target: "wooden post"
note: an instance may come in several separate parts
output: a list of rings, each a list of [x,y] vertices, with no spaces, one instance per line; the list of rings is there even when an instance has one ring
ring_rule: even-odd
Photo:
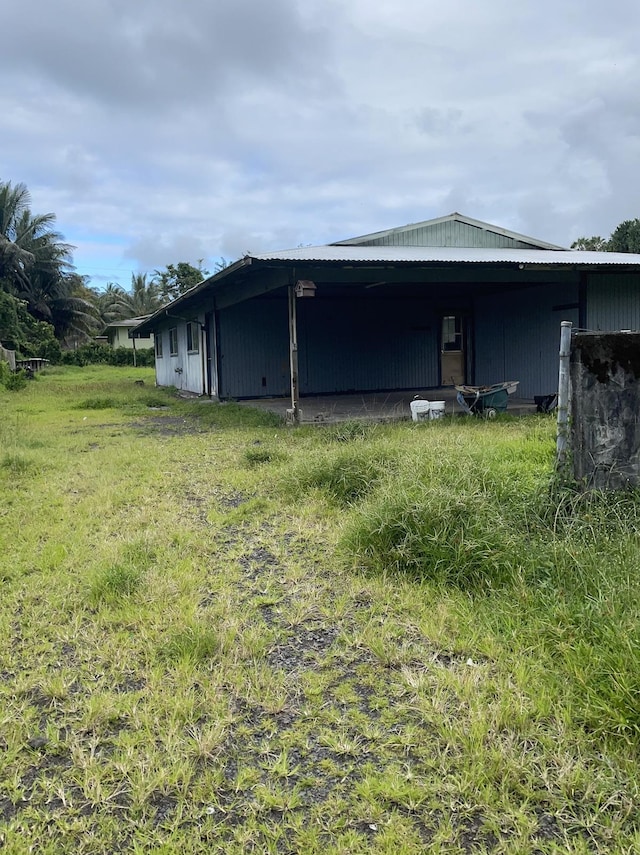
[[[570,391],[570,357],[572,321],[562,321],[560,343],[557,419],[557,454],[556,465],[559,470],[563,469],[566,463],[568,432],[569,399]]]
[[[298,425],[299,421],[298,384],[298,351],[297,328],[296,298],[294,285],[290,285],[288,289],[289,322],[290,366],[291,396],[291,409],[289,414],[293,423]]]
[[[137,367],[137,356],[135,342],[135,337],[132,337],[133,351],[133,363],[134,367]]]

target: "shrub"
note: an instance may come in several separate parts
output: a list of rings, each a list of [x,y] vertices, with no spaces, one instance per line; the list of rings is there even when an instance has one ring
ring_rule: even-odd
[[[6,388],[11,391],[20,391],[26,387],[28,382],[26,374],[22,369],[13,373],[9,373],[4,382]]]
[[[107,345],[99,343],[90,343],[81,346],[74,350],[63,352],[61,362],[68,365],[75,365],[83,367],[90,364],[107,364],[117,366],[134,366],[134,353],[133,349],[121,347],[113,349]],[[135,351],[136,365],[142,367],[154,366],[155,361],[154,348],[145,348]]]

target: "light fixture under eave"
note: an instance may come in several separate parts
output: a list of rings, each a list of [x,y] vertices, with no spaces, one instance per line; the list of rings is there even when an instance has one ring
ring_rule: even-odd
[[[315,297],[316,285],[312,280],[298,280],[295,286],[295,293],[296,297]]]

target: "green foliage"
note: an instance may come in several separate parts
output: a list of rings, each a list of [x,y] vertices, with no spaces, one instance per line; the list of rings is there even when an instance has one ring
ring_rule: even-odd
[[[60,343],[56,340],[54,326],[44,321],[38,321],[28,311],[26,302],[0,290],[0,340],[6,346],[17,351],[23,358],[36,357],[48,359],[52,363],[59,362],[61,357]]]
[[[170,264],[163,270],[155,270],[152,281],[158,292],[163,303],[175,299],[201,282],[209,275],[209,271],[202,267],[201,259],[196,267],[186,262],[180,262],[176,264]]]
[[[95,364],[102,364],[118,366],[134,366],[134,350],[122,347],[114,349],[105,344],[89,343],[72,350],[65,351],[62,355],[61,360],[62,364],[69,365],[83,366]],[[135,351],[136,364],[140,367],[149,367],[155,365],[155,357],[153,348],[144,348]]]
[[[19,370],[11,373],[4,379],[4,385],[7,390],[12,391],[20,391],[27,387],[28,381],[26,374],[23,370]]]
[[[394,454],[385,448],[362,445],[348,448],[337,452],[330,450],[323,454],[310,456],[289,472],[285,478],[286,489],[293,495],[299,495],[301,491],[311,488],[319,489],[327,494],[339,506],[346,507],[359,501],[371,491],[386,476],[395,468]]]
[[[52,325],[59,340],[68,337],[84,339],[96,332],[99,325],[98,315],[83,278],[74,272],[72,262],[72,247],[64,242],[62,236],[54,230],[55,214],[33,215],[30,209],[30,195],[24,183],[12,186],[10,182],[0,182],[0,289],[25,302],[29,313],[36,320]]]
[[[159,652],[162,659],[172,662],[187,662],[191,664],[200,664],[217,657],[221,651],[221,644],[219,635],[213,627],[203,623],[193,622],[190,624],[179,628],[170,633],[167,639],[161,646]]]
[[[77,409],[90,410],[99,410],[117,408],[119,403],[115,398],[109,397],[93,397],[81,401],[76,405]]]
[[[514,534],[512,521],[506,520],[482,490],[472,490],[462,494],[450,491],[449,485],[409,483],[403,481],[390,483],[387,489],[358,510],[343,539],[343,545],[363,562],[378,571],[408,573],[417,578],[426,578],[466,588],[490,587],[506,582],[517,570],[527,547]]]
[[[271,447],[254,447],[245,449],[243,453],[243,458],[246,465],[251,468],[264,464],[276,462],[282,462],[286,457],[283,453],[278,450]]]
[[[620,223],[612,233],[609,239],[605,239],[600,236],[582,237],[572,243],[570,248],[580,250],[603,251],[629,253],[640,253],[640,219],[636,218],[632,220],[626,220]]]
[[[116,603],[123,598],[128,597],[138,589],[143,578],[143,570],[131,564],[114,564],[98,571],[94,576],[90,588],[90,600],[95,605],[103,603]]]
[[[18,476],[26,474],[34,470],[34,462],[28,457],[20,452],[11,451],[4,453],[0,461],[0,467],[14,476]]]
[[[571,249],[587,251],[607,251],[608,247],[608,240],[603,238],[600,236],[593,236],[591,237],[581,237],[579,238],[571,244]]]
[[[132,274],[131,281],[131,286],[129,291],[114,283],[108,283],[104,290],[95,292],[95,299],[100,315],[103,328],[118,320],[140,317],[151,314],[161,307],[163,302],[158,285],[155,281],[147,281],[147,274]]]
[[[640,219],[625,220],[619,224],[614,231],[611,236],[607,246],[608,250],[614,252],[623,252],[640,253]]]
[[[333,442],[350,442],[371,439],[376,433],[378,428],[377,424],[370,422],[364,422],[356,420],[346,420],[330,427],[326,429],[325,435],[328,441]]]

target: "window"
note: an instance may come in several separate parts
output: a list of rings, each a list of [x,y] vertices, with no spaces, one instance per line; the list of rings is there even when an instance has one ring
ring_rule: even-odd
[[[195,322],[189,322],[187,325],[187,352],[196,353],[199,351],[199,324]]]
[[[442,351],[462,351],[462,320],[460,316],[444,316],[442,320]]]
[[[178,356],[178,340],[177,327],[173,327],[175,328],[170,328],[169,332],[170,354],[172,356]]]
[[[162,358],[163,354],[163,347],[162,334],[158,333],[155,337],[154,342],[155,340],[155,352],[156,358]]]

